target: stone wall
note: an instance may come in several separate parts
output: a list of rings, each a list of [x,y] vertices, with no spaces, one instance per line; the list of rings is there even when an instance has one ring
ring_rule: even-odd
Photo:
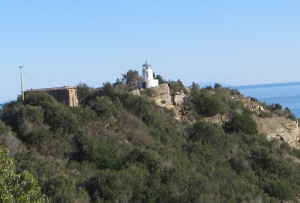
[[[79,104],[75,87],[71,87],[67,86],[67,87],[47,88],[39,89],[33,89],[25,91],[25,93],[28,92],[32,92],[43,91],[48,93],[52,96],[59,102],[65,103],[70,106],[73,107],[75,107],[79,105]]]

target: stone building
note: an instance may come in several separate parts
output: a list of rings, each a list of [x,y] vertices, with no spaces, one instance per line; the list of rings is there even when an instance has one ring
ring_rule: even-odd
[[[79,104],[75,87],[67,86],[63,86],[65,87],[46,88],[38,89],[31,89],[26,91],[25,93],[27,92],[31,92],[44,91],[48,93],[55,98],[58,102],[62,102],[72,107],[75,107],[79,105]]]

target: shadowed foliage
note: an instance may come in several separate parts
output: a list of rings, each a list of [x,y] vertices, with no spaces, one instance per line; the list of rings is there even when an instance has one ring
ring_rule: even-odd
[[[225,88],[218,84],[213,87],[201,88],[194,82],[189,90],[185,89],[187,95],[183,104],[170,109],[157,106],[151,97],[153,91],[147,90],[140,97],[127,92],[136,88],[139,77],[137,72],[130,70],[113,84],[105,83],[101,88],[93,88],[81,82],[77,87],[80,106],[73,108],[58,102],[46,92],[33,92],[28,94],[24,103],[20,100],[7,103],[0,112],[0,143],[11,150],[10,155],[15,161],[8,159],[5,151],[0,147],[1,170],[7,168],[13,179],[0,176],[1,180],[16,189],[3,191],[0,195],[11,198],[8,192],[14,192],[21,197],[28,194],[32,196],[29,202],[44,202],[43,192],[49,202],[68,202],[72,203],[97,202],[241,202],[259,202],[298,201],[300,192],[300,168],[294,157],[300,158],[300,150],[291,148],[284,142],[268,141],[265,136],[258,133],[256,124],[253,119],[254,113],[244,108],[241,101],[232,98],[244,98],[238,91]],[[180,80],[174,81],[168,80],[172,93],[183,90],[184,86]],[[282,110],[278,104],[270,107],[273,113],[281,113],[287,117],[291,116],[289,109]],[[208,121],[223,116],[230,116],[229,121],[216,124]],[[25,180],[26,185],[19,184],[18,180]],[[270,117],[270,115],[261,113],[260,117]],[[158,75],[161,84],[165,79]],[[182,111],[186,116],[181,116]]]

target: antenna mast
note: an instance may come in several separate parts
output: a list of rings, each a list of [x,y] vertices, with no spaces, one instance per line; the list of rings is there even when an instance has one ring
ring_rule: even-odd
[[[22,70],[23,66],[19,66],[21,75],[21,84],[22,96],[23,102],[24,100],[24,94],[23,81],[23,75]]]

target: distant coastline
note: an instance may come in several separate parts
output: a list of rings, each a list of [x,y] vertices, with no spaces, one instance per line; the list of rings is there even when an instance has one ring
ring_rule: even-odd
[[[226,83],[216,82],[203,83],[199,82],[200,87],[213,86],[217,83],[222,85],[224,87],[229,87],[233,89],[246,89],[263,88],[279,87],[294,86],[300,85],[300,81],[296,82],[293,82],[277,83],[258,84],[248,85],[231,85]]]
[[[268,104],[272,104],[277,103],[281,104],[283,108],[287,107],[294,113],[297,118],[300,118],[300,82],[287,82],[285,83],[276,83],[262,84],[248,85],[244,85],[236,86],[223,83],[218,83],[224,87],[228,87],[232,89],[236,89],[240,91],[244,96],[249,97],[253,97],[257,99],[262,102],[266,102]],[[210,86],[214,86],[215,82],[208,83],[198,83],[201,87]]]
[[[288,86],[295,86],[300,85],[300,82],[288,82],[284,83],[278,83],[262,84],[250,85],[234,86],[230,86],[234,89],[246,89],[263,88],[279,87]]]

